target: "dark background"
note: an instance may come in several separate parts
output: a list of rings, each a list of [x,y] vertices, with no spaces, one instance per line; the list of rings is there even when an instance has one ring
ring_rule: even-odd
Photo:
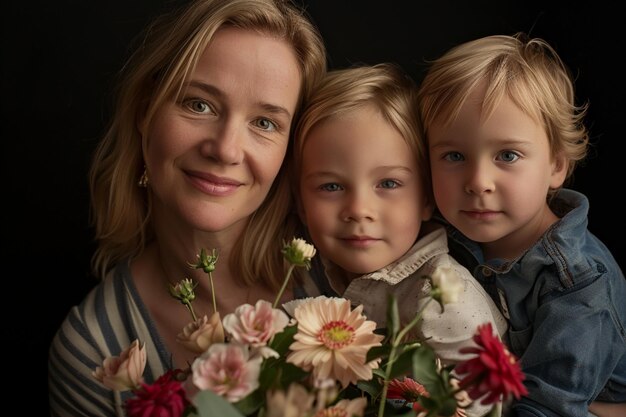
[[[2,306],[4,314],[2,340],[6,350],[15,351],[17,361],[5,355],[5,379],[21,391],[37,392],[27,409],[41,407],[42,415],[47,412],[45,371],[50,340],[71,306],[78,303],[96,282],[89,274],[89,259],[93,250],[92,233],[88,225],[87,170],[91,154],[109,119],[114,79],[130,51],[131,42],[152,16],[185,0],[34,1],[4,3],[2,17],[2,171],[4,222]],[[328,49],[331,69],[358,63],[398,62],[419,82],[424,74],[426,60],[435,58],[460,42],[491,34],[511,34],[521,30],[550,41],[576,77],[577,104],[590,101],[587,125],[591,132],[593,146],[585,164],[577,169],[572,187],[584,193],[590,198],[589,229],[606,244],[626,271],[626,245],[621,238],[626,230],[623,210],[616,202],[623,190],[623,137],[624,87],[622,61],[626,49],[617,6],[596,1],[575,7],[572,3],[543,5],[539,2],[473,1],[312,1],[304,2],[315,24],[320,28]]]

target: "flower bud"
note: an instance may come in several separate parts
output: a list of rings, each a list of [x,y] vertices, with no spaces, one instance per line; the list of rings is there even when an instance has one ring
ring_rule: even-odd
[[[116,391],[132,390],[138,388],[143,379],[142,376],[146,363],[147,358],[145,350],[145,344],[140,346],[140,342],[136,340],[125,350],[118,356],[109,357],[105,358],[101,367],[97,367],[92,373],[95,378],[108,388]]]
[[[188,324],[184,327],[182,332],[178,334],[176,340],[190,350],[199,354],[204,352],[214,343],[223,343],[225,339],[224,330],[221,321],[219,312],[214,312],[209,320],[206,315],[201,318]]]
[[[294,238],[290,243],[284,245],[282,252],[287,261],[296,266],[302,266],[308,269],[310,268],[310,262],[312,258],[316,253],[316,248],[312,245],[307,243],[304,239],[298,238]]]

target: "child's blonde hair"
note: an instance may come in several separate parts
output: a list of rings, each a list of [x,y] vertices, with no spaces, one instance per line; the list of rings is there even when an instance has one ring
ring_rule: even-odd
[[[494,35],[467,42],[453,48],[433,62],[420,86],[419,97],[421,120],[427,141],[428,130],[436,120],[446,125],[454,120],[468,97],[480,83],[485,83],[487,87],[483,103],[482,119],[488,118],[504,97],[508,97],[525,113],[544,126],[549,142],[552,158],[562,154],[568,163],[567,178],[573,173],[577,162],[586,156],[589,139],[583,120],[587,110],[587,104],[576,107],[573,83],[568,70],[554,49],[541,38],[529,38],[522,32],[512,36]]]
[[[369,105],[378,109],[388,123],[399,132],[414,153],[426,198],[432,202],[431,191],[430,171],[425,144],[421,137],[417,103],[417,86],[414,80],[397,65],[389,62],[370,66],[362,65],[328,72],[322,82],[318,85],[303,112],[301,119],[296,127],[292,161],[294,174],[292,180],[295,196],[299,193],[299,181],[304,146],[309,132],[317,125],[329,119],[337,117]]]

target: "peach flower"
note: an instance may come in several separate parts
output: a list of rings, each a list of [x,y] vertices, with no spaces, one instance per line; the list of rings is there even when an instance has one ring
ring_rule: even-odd
[[[380,346],[383,336],[375,334],[376,323],[367,319],[362,313],[363,305],[351,310],[349,301],[342,298],[320,296],[299,304],[293,312],[298,325],[287,361],[307,371],[312,371],[316,379],[334,378],[345,388],[350,383],[355,383],[359,380],[370,380],[372,376],[372,370],[378,367],[379,360],[366,362],[367,351],[374,346]]]
[[[367,399],[364,397],[360,397],[352,400],[342,399],[336,404],[318,411],[314,415],[314,417],[363,417],[365,409],[367,405]]]
[[[199,354],[204,352],[214,343],[221,343],[225,341],[224,330],[220,318],[219,312],[214,312],[209,320],[206,315],[201,318],[188,324],[184,327],[182,332],[178,334],[176,340],[191,351]]]
[[[232,402],[236,402],[248,395],[259,386],[259,376],[262,357],[250,358],[248,347],[237,343],[217,343],[211,345],[208,350],[195,360],[192,365],[192,381],[194,386],[201,390],[210,390]]]
[[[281,390],[271,391],[267,393],[267,404],[266,417],[301,417],[306,415],[310,415],[315,397],[310,393],[301,384],[293,383],[289,385],[286,393]]]
[[[137,389],[143,380],[142,376],[145,368],[147,358],[145,350],[145,344],[140,346],[139,340],[134,340],[131,345],[118,356],[108,357],[104,359],[102,366],[97,367],[91,374],[105,386],[110,389],[120,391]]]

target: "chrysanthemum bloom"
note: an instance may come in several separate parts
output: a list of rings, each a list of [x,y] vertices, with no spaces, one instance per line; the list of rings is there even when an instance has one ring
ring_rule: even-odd
[[[289,322],[288,316],[281,310],[272,308],[272,304],[264,300],[258,300],[254,307],[249,304],[244,304],[238,307],[234,313],[226,315],[223,321],[225,330],[231,335],[232,339],[243,344],[247,344],[254,347],[258,347],[265,346],[275,334],[281,332]]]
[[[478,347],[467,347],[460,349],[460,353],[476,353],[476,357],[457,365],[456,372],[460,375],[466,374],[460,381],[460,387],[465,388],[472,399],[478,399],[485,395],[480,404],[492,404],[498,402],[502,396],[503,400],[512,395],[517,399],[528,393],[522,382],[525,378],[515,357],[505,348],[500,339],[495,336],[490,322],[478,327],[477,333],[472,337]]]
[[[442,304],[448,304],[457,302],[460,294],[464,288],[464,284],[453,267],[445,266],[441,266],[436,268],[431,277],[433,288],[432,297]]]
[[[147,358],[145,350],[145,345],[140,345],[140,341],[136,340],[118,356],[108,357],[104,360],[102,366],[95,369],[92,373],[94,377],[109,389],[121,391],[134,389],[138,387],[143,380],[142,376],[145,368]]]
[[[210,320],[206,315],[199,319],[190,323],[184,327],[182,332],[178,334],[176,340],[187,348],[193,352],[200,354],[207,350],[212,343],[223,343],[225,339],[224,331],[219,312],[212,313]]]
[[[310,268],[310,261],[316,253],[316,248],[312,245],[307,243],[304,239],[298,238],[294,238],[290,243],[284,245],[282,252],[287,261],[296,266],[302,266],[308,269]]]
[[[190,404],[180,381],[177,380],[177,376],[183,371],[177,370],[170,370],[156,380],[152,385],[142,384],[141,388],[135,391],[135,397],[127,400],[125,406],[128,417],[178,417],[182,415],[186,407]]]
[[[362,417],[367,404],[367,399],[363,397],[350,400],[346,399],[340,400],[337,404],[320,410],[315,413],[313,417]]]
[[[307,415],[311,412],[315,397],[310,393],[301,384],[293,383],[288,386],[287,393],[281,390],[271,391],[267,393],[267,402],[266,417],[301,417]]]
[[[370,380],[372,376],[372,370],[378,367],[379,360],[366,362],[366,356],[369,349],[375,346],[380,346],[383,336],[375,334],[376,323],[367,319],[362,313],[363,305],[351,310],[349,300],[341,298],[331,298],[320,296],[298,305],[294,311],[294,315],[298,325],[297,333],[293,336],[295,341],[290,346],[291,353],[287,356],[287,361],[307,371],[312,371],[315,379],[325,379],[330,378],[338,380],[344,388],[350,383],[355,383],[359,380]]]
[[[208,350],[194,361],[192,365],[192,381],[195,387],[201,390],[210,390],[232,402],[236,402],[245,397],[259,386],[260,367],[262,360],[260,356],[253,358],[249,357],[248,347],[235,343],[218,343],[210,346]]]

